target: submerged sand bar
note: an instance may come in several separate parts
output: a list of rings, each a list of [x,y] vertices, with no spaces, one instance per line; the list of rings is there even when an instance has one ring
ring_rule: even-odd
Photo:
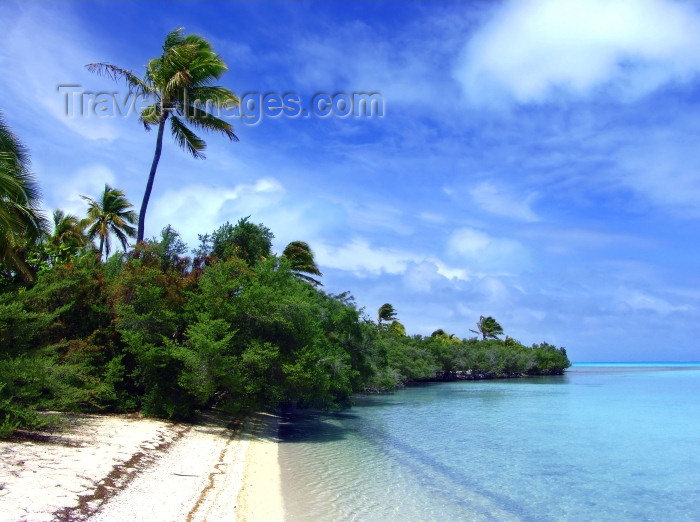
[[[80,415],[67,417],[68,428],[60,433],[42,436],[40,440],[0,441],[0,521],[92,520],[97,521],[131,520],[168,521],[240,520],[284,520],[277,446],[278,417],[267,414],[255,414],[242,422],[209,414],[197,426],[121,415]]]

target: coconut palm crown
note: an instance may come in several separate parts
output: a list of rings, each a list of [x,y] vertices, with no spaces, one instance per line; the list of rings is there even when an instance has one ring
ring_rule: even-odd
[[[296,277],[309,283],[313,286],[322,286],[321,282],[310,275],[322,276],[322,272],[319,269],[315,261],[313,252],[307,242],[297,240],[288,244],[284,250],[282,256],[289,260],[291,269],[294,273]]]
[[[381,327],[382,321],[394,321],[397,317],[397,313],[394,307],[389,303],[385,303],[378,309],[378,313],[377,320],[378,318],[378,323]]]
[[[135,230],[133,226],[137,220],[136,212],[129,210],[133,205],[126,199],[123,191],[111,187],[105,183],[105,189],[98,201],[83,195],[80,197],[88,202],[88,216],[82,224],[87,227],[86,232],[88,238],[93,240],[99,236],[99,248],[100,258],[105,251],[105,257],[109,257],[111,250],[110,234],[115,234],[126,252],[128,237],[135,237]]]
[[[198,35],[183,35],[183,27],[171,32],[166,36],[161,55],[148,61],[143,79],[127,70],[108,63],[92,63],[85,66],[91,71],[118,80],[124,80],[136,95],[149,97],[153,102],[141,111],[139,119],[147,130],[156,125],[158,129],[155,152],[139,215],[137,241],[143,241],[146,213],[161,152],[164,129],[169,118],[172,137],[177,145],[188,152],[195,158],[204,158],[205,142],[191,128],[220,132],[233,141],[238,141],[231,124],[207,112],[206,105],[210,102],[210,106],[232,108],[240,103],[236,95],[224,87],[212,85],[228,69],[224,61],[214,52],[210,43]]]
[[[84,230],[85,223],[72,214],[67,214],[63,211],[58,209],[53,212],[53,232],[47,239],[48,244],[55,248],[66,246],[73,255],[81,248],[85,246],[87,239]]]
[[[487,317],[481,316],[477,324],[477,330],[469,329],[473,332],[482,335],[484,340],[488,338],[491,339],[497,339],[499,335],[503,335],[503,329],[499,323],[491,316]]]

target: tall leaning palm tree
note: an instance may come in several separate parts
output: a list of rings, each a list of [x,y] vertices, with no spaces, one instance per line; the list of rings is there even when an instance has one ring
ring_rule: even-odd
[[[29,169],[29,157],[28,152],[6,123],[0,112],[0,269],[4,272],[17,274],[26,280],[32,280],[35,274],[25,261],[22,250],[29,246],[45,233],[48,228],[47,220],[39,212],[39,189]]]
[[[134,237],[136,231],[133,226],[137,221],[136,212],[129,210],[133,205],[126,198],[123,191],[111,187],[105,183],[105,189],[99,201],[83,195],[80,197],[88,202],[88,217],[84,220],[84,224],[87,228],[86,232],[89,239],[93,240],[99,236],[99,248],[100,258],[105,251],[105,257],[109,257],[111,249],[110,235],[115,234],[126,252],[129,237]]]
[[[209,42],[197,35],[183,35],[183,27],[168,33],[162,48],[162,54],[148,62],[144,76],[140,78],[131,72],[110,63],[92,63],[85,66],[92,72],[108,76],[114,80],[123,79],[136,94],[151,98],[154,102],[142,110],[139,119],[147,131],[154,125],[158,128],[155,151],[139,215],[137,242],[143,241],[146,213],[162,148],[163,135],[166,122],[170,118],[170,130],[175,143],[196,158],[204,158],[205,142],[192,131],[190,127],[223,133],[232,141],[238,141],[231,124],[207,112],[201,106],[211,102],[216,107],[236,105],[240,102],[235,94],[223,87],[211,85],[228,69],[225,62],[214,52]]]
[[[282,256],[289,260],[291,269],[295,273],[296,277],[309,283],[313,286],[322,286],[322,282],[310,276],[314,275],[322,277],[322,273],[315,262],[314,255],[308,243],[301,241],[293,241],[286,246],[283,252]]]

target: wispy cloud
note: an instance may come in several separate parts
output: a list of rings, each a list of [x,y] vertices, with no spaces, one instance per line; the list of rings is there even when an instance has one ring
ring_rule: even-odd
[[[530,193],[521,198],[513,194],[508,190],[504,188],[498,187],[493,183],[485,181],[477,184],[468,191],[473,203],[490,213],[520,221],[529,222],[534,222],[539,220],[538,216],[534,212],[531,207],[536,198],[535,193]]]
[[[637,291],[623,288],[619,290],[619,303],[624,307],[628,307],[634,310],[646,310],[655,312],[662,315],[667,315],[673,312],[687,311],[691,309],[686,305],[675,305],[661,298],[657,297]]]
[[[526,248],[519,242],[512,239],[492,236],[484,231],[469,227],[465,227],[452,231],[447,246],[449,255],[453,260],[460,259],[463,265],[470,268],[474,271],[480,273],[494,274],[515,269],[519,271],[526,269],[530,264],[530,255]]]
[[[373,246],[366,239],[356,238],[341,246],[333,246],[318,242],[314,248],[319,264],[333,268],[350,271],[359,276],[366,276],[371,274],[378,275],[383,273],[392,274],[401,274],[405,272],[409,263],[422,261],[421,256],[398,249]]]
[[[468,100],[476,105],[490,105],[511,99],[520,103],[541,102],[561,94],[583,97],[597,93],[602,88],[625,99],[638,98],[670,82],[683,82],[700,73],[700,58],[696,50],[700,44],[700,17],[694,4],[656,1],[545,0],[536,2],[514,2],[503,4],[492,20],[473,35],[463,51],[455,76],[460,83]]]
[[[696,137],[700,129],[700,124],[693,118],[688,122],[688,115],[680,114],[669,114],[665,123],[648,129],[644,134],[618,148],[615,152],[619,167],[620,176],[619,181],[655,206],[664,209],[682,217],[696,219],[700,217],[700,157],[696,152]]]
[[[104,89],[112,92],[118,87],[89,73],[83,66],[93,60],[88,50],[94,48],[94,43],[86,33],[78,20],[71,15],[71,9],[66,9],[59,24],[47,24],[44,20],[52,17],[51,10],[44,6],[30,3],[7,6],[0,20],[0,29],[5,36],[5,42],[0,50],[0,67],[6,71],[11,70],[13,75],[3,74],[0,78],[0,84],[6,94],[11,94],[13,100],[20,101],[24,111],[30,111],[44,118],[48,116],[82,138],[92,141],[101,140],[111,141],[118,137],[125,123],[113,118],[108,119],[72,117],[66,115],[66,95],[59,92],[58,86],[62,84],[80,85],[85,91]],[[35,45],[37,35],[41,35],[42,46]]]

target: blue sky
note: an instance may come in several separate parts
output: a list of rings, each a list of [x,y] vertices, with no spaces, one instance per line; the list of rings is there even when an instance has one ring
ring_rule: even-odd
[[[166,138],[146,224],[147,237],[170,223],[193,248],[198,235],[248,215],[274,231],[276,252],[296,238],[311,243],[330,293],[349,290],[372,317],[383,302],[392,302],[409,333],[429,334],[438,327],[467,338],[480,315],[496,316],[508,335],[528,344],[545,340],[567,349],[573,361],[699,360],[700,316],[700,153],[700,97],[700,5],[688,2],[544,1],[537,2],[323,3],[1,3],[0,110],[30,150],[47,211],[58,208],[82,215],[86,208],[79,194],[95,196],[106,182],[123,190],[136,206],[140,203],[154,149],[155,133],[145,133],[134,115],[125,118],[67,117],[60,84],[79,84],[87,91],[125,92],[124,86],[86,72],[85,63],[111,62],[141,74],[146,61],[158,55],[165,35],[177,26],[206,37],[230,67],[220,82],[237,93],[297,93],[306,104],[318,93],[380,92],[385,102],[383,118],[264,118],[256,126],[233,120],[239,144],[209,134],[206,160],[193,160]]]

